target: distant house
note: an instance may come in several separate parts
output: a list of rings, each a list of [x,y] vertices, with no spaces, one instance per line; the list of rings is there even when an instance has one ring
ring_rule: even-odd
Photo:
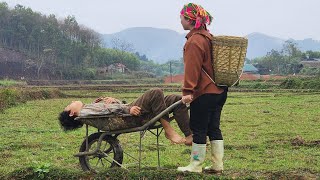
[[[316,68],[320,68],[320,58],[312,58],[308,59],[305,59],[300,62],[301,63],[303,67]]]
[[[259,70],[251,64],[245,64],[243,68],[243,72],[240,78],[242,80],[256,80],[261,78],[259,73],[258,72]]]
[[[110,65],[109,66],[97,68],[97,70],[96,68],[97,74],[102,75],[106,75],[116,73],[123,73],[121,74],[129,72],[129,70],[124,64],[120,63],[115,63]]]
[[[124,64],[120,63],[115,63],[113,64],[112,64],[107,67],[107,71],[106,72],[112,73],[117,72],[124,73],[128,70]]]
[[[243,72],[246,73],[254,74],[258,74],[258,69],[251,64],[245,64],[243,68]]]

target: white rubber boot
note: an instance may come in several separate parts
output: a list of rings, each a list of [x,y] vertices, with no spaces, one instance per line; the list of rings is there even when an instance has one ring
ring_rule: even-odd
[[[223,140],[212,140],[214,141],[210,141],[211,145],[211,156],[212,166],[207,167],[206,166],[204,171],[210,173],[212,173],[221,174],[223,170],[223,163],[224,149],[224,145]]]
[[[205,159],[206,151],[206,144],[200,144],[192,143],[192,148],[190,164],[188,166],[184,167],[178,167],[178,171],[187,172],[202,172],[202,165]]]

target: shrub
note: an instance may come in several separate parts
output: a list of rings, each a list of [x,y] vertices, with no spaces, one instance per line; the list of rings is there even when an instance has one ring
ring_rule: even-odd
[[[50,169],[49,169],[51,165],[48,163],[44,163],[40,164],[38,163],[34,168],[33,166],[33,171],[37,176],[38,178],[43,179],[44,179],[46,175],[50,172]]]
[[[280,87],[286,89],[320,89],[320,77],[311,77],[307,78],[291,78],[287,79],[280,84]]]
[[[254,80],[250,80],[252,81],[240,81],[239,85],[237,86],[232,87],[235,88],[239,88],[256,89],[273,89],[277,88],[278,85],[274,85],[277,84],[273,81],[269,82],[271,81]]]
[[[320,68],[306,67],[304,67],[300,72],[300,74],[305,75],[313,75],[320,76]]]
[[[96,73],[94,69],[86,68],[76,69],[78,68],[72,68],[74,69],[70,69],[67,71],[63,72],[64,78],[65,76],[65,79],[94,79],[96,75]]]
[[[17,103],[17,99],[19,95],[18,91],[14,89],[4,89],[0,91],[0,111],[4,109],[5,108],[15,105]]]
[[[139,71],[134,72],[132,73],[134,78],[140,78],[138,79],[145,78],[154,78],[157,76],[155,74],[147,72]]]

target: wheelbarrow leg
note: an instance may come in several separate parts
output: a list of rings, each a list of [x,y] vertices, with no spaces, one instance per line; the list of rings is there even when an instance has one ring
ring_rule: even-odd
[[[157,128],[157,148],[158,162],[158,169],[160,169],[160,158],[159,145],[159,134],[160,136],[159,132],[159,128]]]
[[[140,131],[140,136],[139,149],[139,171],[140,173],[141,165],[141,157],[142,143],[142,137],[144,133],[142,132],[144,131]]]
[[[88,152],[88,145],[89,147],[88,142],[88,125],[86,123],[86,152]]]

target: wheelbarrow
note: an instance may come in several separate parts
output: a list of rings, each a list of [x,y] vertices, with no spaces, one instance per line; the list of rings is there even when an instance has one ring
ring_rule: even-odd
[[[159,137],[163,130],[163,129],[160,123],[157,123],[163,116],[172,112],[175,107],[182,103],[181,99],[170,106],[143,125],[136,127],[113,130],[109,127],[105,125],[107,121],[111,126],[113,118],[124,118],[132,115],[117,115],[113,114],[109,115],[98,115],[82,117],[78,117],[74,120],[82,121],[86,126],[86,135],[81,145],[78,153],[73,156],[79,157],[79,160],[81,167],[84,171],[90,171],[97,172],[104,169],[108,168],[117,167],[121,167],[127,169],[123,164],[123,158],[124,152],[118,138],[119,135],[127,133],[140,132],[139,145],[139,153],[138,158],[134,157],[127,153],[125,154],[134,159],[138,162],[138,168],[140,172],[141,166],[141,162],[142,140],[144,136],[147,131],[151,132],[152,134],[156,136],[156,140],[158,164],[158,168],[160,168],[160,160],[159,141]],[[89,126],[97,127],[97,132],[93,133],[89,135]],[[174,115],[170,118],[173,119]]]

